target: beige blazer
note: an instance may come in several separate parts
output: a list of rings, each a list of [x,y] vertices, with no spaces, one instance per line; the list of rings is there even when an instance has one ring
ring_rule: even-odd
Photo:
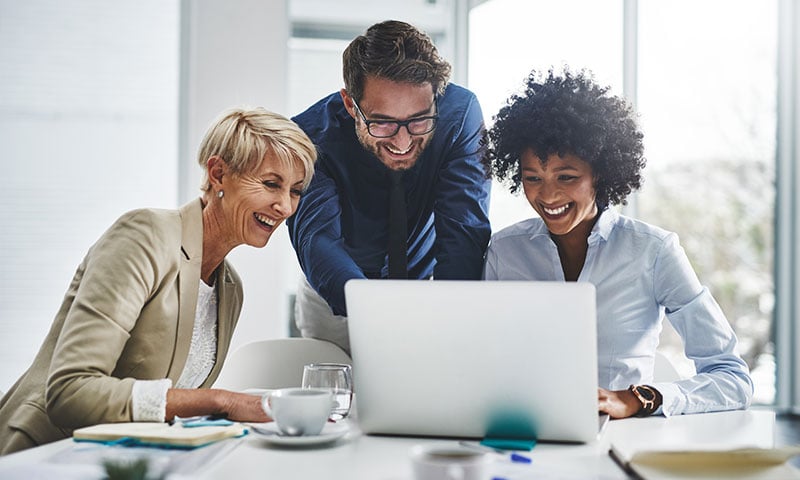
[[[202,250],[202,205],[197,198],[178,210],[141,209],[126,213],[109,228],[91,248],[77,270],[49,332],[31,366],[0,401],[0,452],[15,450],[8,439],[23,432],[38,445],[71,436],[72,429],[98,423],[132,421],[131,392],[135,379],[169,379],[176,383],[184,368],[191,342],[200,278]],[[241,308],[243,294],[239,277],[226,261],[216,271],[218,300],[217,361],[203,387],[210,387],[220,372]]]

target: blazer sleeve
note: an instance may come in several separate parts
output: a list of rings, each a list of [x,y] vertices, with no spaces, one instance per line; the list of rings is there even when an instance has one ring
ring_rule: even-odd
[[[153,225],[153,219],[144,211],[134,211],[120,218],[98,241],[90,250],[76,275],[68,295],[74,295],[55,348],[47,382],[46,395],[47,412],[52,422],[63,428],[73,428],[98,423],[132,421],[131,393],[135,378],[114,378],[112,374],[144,306],[159,287],[159,281],[170,268],[166,245],[172,245],[163,229]]]

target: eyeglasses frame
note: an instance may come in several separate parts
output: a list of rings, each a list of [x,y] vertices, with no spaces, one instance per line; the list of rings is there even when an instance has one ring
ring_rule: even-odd
[[[438,96],[434,96],[432,104],[435,109],[435,115],[417,117],[406,120],[371,120],[367,119],[360,107],[354,98],[351,99],[356,110],[367,128],[369,135],[375,138],[390,138],[398,134],[401,127],[405,127],[409,135],[416,136],[425,135],[430,133],[435,130],[439,119],[438,110]],[[397,127],[391,135],[385,135],[379,136],[372,133],[370,125],[376,123],[381,123],[385,124],[392,123]],[[427,131],[420,133],[414,133],[410,131],[409,125],[414,122],[422,121],[423,120],[432,120],[432,127]]]

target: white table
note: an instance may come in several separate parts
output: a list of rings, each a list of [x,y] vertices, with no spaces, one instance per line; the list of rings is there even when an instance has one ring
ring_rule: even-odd
[[[412,478],[409,451],[416,444],[440,442],[451,442],[455,444],[454,440],[390,437],[363,435],[354,428],[347,436],[327,446],[301,449],[273,446],[257,434],[251,434],[243,438],[221,442],[233,448],[206,462],[191,478],[231,480],[263,479],[335,479],[408,480]],[[497,476],[511,480],[546,479],[626,479],[626,475],[608,455],[609,444],[615,438],[639,437],[643,441],[659,434],[672,419],[654,417],[643,419],[634,418],[609,422],[604,432],[597,441],[582,445],[538,444],[529,454],[533,461],[531,465],[513,464],[506,458],[498,455],[492,472]],[[0,478],[23,478],[27,480],[52,476],[53,472],[52,457],[72,452],[76,444],[68,439],[0,458]],[[707,425],[710,417],[716,425],[757,425],[757,430],[762,437],[774,434],[774,415],[770,412],[753,410],[689,416],[680,418],[684,422],[696,417],[698,424]],[[91,471],[72,465],[66,470],[75,469],[75,478],[91,478]],[[182,478],[177,473],[169,478]],[[68,478],[62,473],[58,478]],[[206,459],[212,455],[203,453]]]

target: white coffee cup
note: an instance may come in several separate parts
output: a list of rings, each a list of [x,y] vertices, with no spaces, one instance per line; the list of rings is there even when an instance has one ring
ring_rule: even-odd
[[[267,414],[272,417],[281,433],[288,436],[307,436],[320,434],[330,415],[334,404],[333,394],[330,390],[322,389],[284,388],[267,393],[262,396],[262,407]]]
[[[415,480],[486,480],[489,476],[489,466],[492,460],[488,453],[462,448],[456,445],[448,444],[428,444],[414,446],[411,451],[412,466]]]

